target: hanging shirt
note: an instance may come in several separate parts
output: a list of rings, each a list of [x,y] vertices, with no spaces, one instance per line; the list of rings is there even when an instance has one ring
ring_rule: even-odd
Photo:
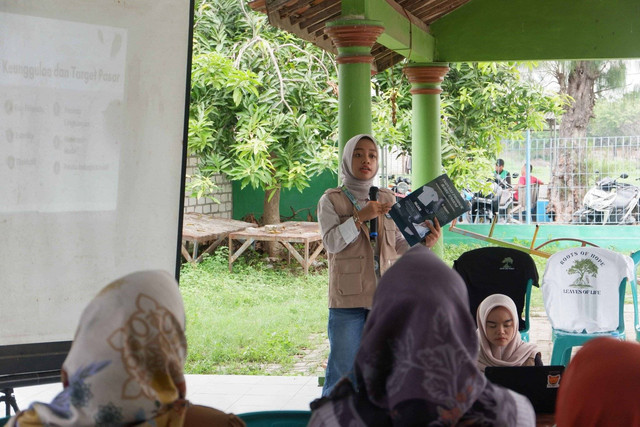
[[[588,333],[613,331],[619,327],[619,285],[625,277],[630,283],[634,276],[634,263],[630,257],[606,249],[581,247],[562,250],[550,257],[543,278],[542,290],[545,308],[553,328],[571,332],[584,332]]]

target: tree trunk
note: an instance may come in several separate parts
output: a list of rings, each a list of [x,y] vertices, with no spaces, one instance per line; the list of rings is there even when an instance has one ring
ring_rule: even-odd
[[[280,217],[279,207],[280,199],[280,188],[276,188],[271,190],[266,190],[263,205],[263,215],[262,219],[263,225],[274,224],[280,224]],[[269,257],[280,257],[283,251],[282,248],[282,244],[278,242],[265,242],[265,247]]]
[[[550,198],[549,209],[556,213],[556,221],[570,222],[573,212],[582,207],[582,200],[586,191],[586,175],[579,173],[579,165],[583,163],[585,152],[578,139],[586,136],[587,126],[592,115],[595,102],[594,86],[600,72],[597,66],[590,62],[584,61],[577,61],[571,71],[566,82],[559,81],[560,86],[572,99],[561,119],[558,146],[556,150],[557,155],[552,166],[552,176],[550,184]]]

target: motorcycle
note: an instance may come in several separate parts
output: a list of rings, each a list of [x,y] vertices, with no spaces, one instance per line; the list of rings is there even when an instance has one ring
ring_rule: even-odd
[[[389,178],[391,181],[389,184],[389,188],[395,195],[397,201],[404,197],[411,192],[411,183],[410,179],[400,176],[391,175]]]
[[[492,179],[488,179],[491,183],[491,191],[486,195],[479,192],[472,192],[467,189],[463,190],[463,197],[470,203],[471,209],[465,214],[468,222],[473,223],[479,223],[492,222],[495,216],[498,216],[498,222],[513,222],[514,220],[511,214],[514,205],[512,186],[505,180],[496,175]]]
[[[595,186],[588,190],[583,199],[583,207],[573,213],[572,223],[579,224],[635,224],[640,220],[639,213],[640,187],[628,183],[618,182],[618,179],[624,179],[628,178],[628,174],[624,173],[617,178],[606,177],[596,182]]]

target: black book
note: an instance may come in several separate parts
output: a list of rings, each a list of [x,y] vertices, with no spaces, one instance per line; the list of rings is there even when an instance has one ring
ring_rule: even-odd
[[[389,213],[411,247],[420,241],[431,231],[421,224],[426,220],[432,220],[436,217],[442,227],[469,210],[470,206],[461,196],[448,176],[444,174],[420,187],[393,205]]]

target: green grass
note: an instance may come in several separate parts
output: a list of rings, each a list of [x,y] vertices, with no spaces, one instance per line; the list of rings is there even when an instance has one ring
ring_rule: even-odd
[[[304,349],[315,347],[326,338],[327,302],[327,271],[313,272],[306,276],[286,265],[276,265],[271,268],[267,262],[259,261],[249,253],[234,263],[234,273],[228,273],[226,248],[219,248],[214,256],[195,266],[186,263],[181,270],[181,291],[185,305],[187,321],[186,333],[189,349],[185,372],[196,374],[255,374],[267,371],[273,374],[281,374],[287,372]]]
[[[234,273],[228,272],[228,248],[222,247],[198,265],[186,264],[182,266],[180,283],[186,311],[187,323],[186,333],[189,349],[185,372],[192,374],[243,374],[282,375],[286,374],[315,375],[328,352],[316,355],[317,363],[306,372],[294,366],[308,351],[321,348],[326,342],[328,276],[325,259],[319,258],[321,264],[305,276],[297,262],[270,263],[255,251],[248,251],[234,263]],[[480,247],[480,243],[479,244],[445,245],[444,262],[450,265],[464,252]],[[532,292],[531,312],[545,313],[541,288],[534,288]],[[542,282],[546,258],[533,256]],[[627,303],[632,301],[628,287]],[[546,248],[552,253],[559,248]],[[524,241],[516,243],[529,245]]]

